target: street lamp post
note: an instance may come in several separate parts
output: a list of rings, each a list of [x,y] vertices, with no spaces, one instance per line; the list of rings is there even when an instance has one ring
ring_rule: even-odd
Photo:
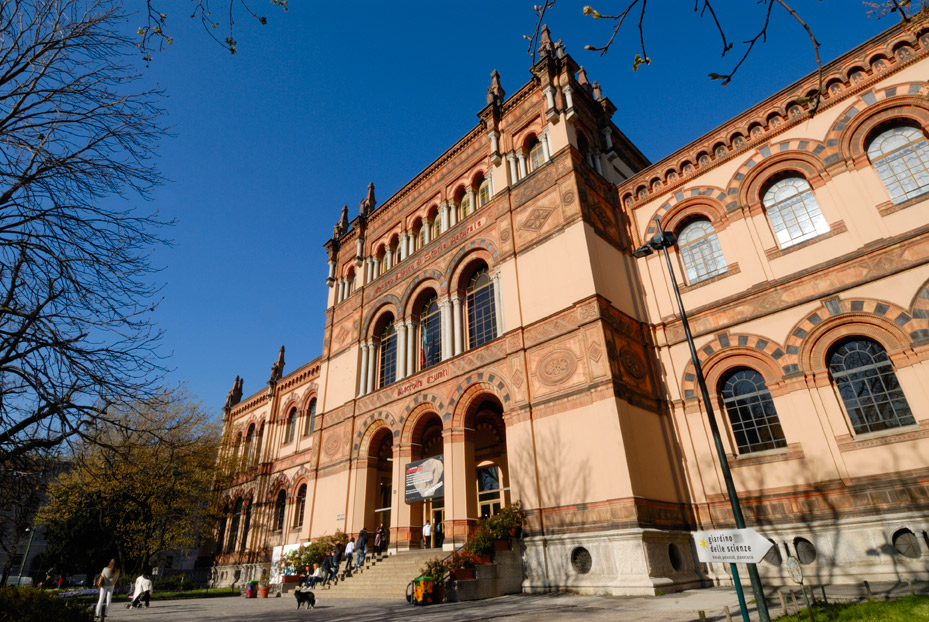
[[[656,250],[663,251],[675,296],[696,376],[707,413],[710,427],[737,528],[742,529],[746,526],[715,416],[706,384],[701,364],[699,360],[677,283],[672,263],[667,249],[675,244],[677,240],[673,233],[662,231],[660,220],[656,215],[655,220],[658,231],[647,243],[633,252],[633,257],[640,258],[649,255]],[[756,564],[748,564],[748,571],[761,622],[771,622]],[[731,564],[733,578],[745,622],[749,622],[746,606],[736,565]]]
[[[26,531],[30,533],[30,536],[27,544],[26,551],[21,562],[18,578],[17,576],[17,587],[19,587],[22,578],[22,574],[28,557],[35,532],[35,528],[28,528],[27,526]]]

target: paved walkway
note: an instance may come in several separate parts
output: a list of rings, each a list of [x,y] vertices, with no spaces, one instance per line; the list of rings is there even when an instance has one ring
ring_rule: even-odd
[[[112,621],[159,622],[230,621],[234,622],[270,619],[280,622],[319,620],[333,621],[370,622],[409,620],[440,620],[444,622],[464,622],[494,620],[505,620],[509,622],[553,622],[563,620],[642,622],[694,622],[698,620],[697,610],[704,610],[710,622],[724,620],[723,607],[727,605],[739,621],[736,593],[732,589],[712,588],[654,597],[601,597],[564,594],[550,595],[513,595],[488,600],[415,607],[399,600],[326,599],[325,593],[318,593],[319,601],[315,610],[297,610],[293,596],[265,599],[246,599],[239,597],[168,601],[153,601],[149,610],[126,610],[123,604],[114,604],[107,619]]]

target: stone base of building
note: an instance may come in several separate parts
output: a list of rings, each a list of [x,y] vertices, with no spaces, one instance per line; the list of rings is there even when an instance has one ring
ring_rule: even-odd
[[[929,568],[926,561],[929,557],[929,517],[913,512],[875,517],[860,517],[810,524],[800,523],[776,526],[754,526],[757,531],[776,543],[778,555],[769,557],[758,565],[759,573],[765,586],[794,585],[786,570],[787,549],[790,555],[797,556],[797,538],[802,538],[813,544],[816,550],[816,559],[810,563],[803,564],[804,583],[810,585],[859,584],[863,581],[875,582],[894,582],[912,580],[929,580]],[[907,529],[916,537],[918,558],[909,558],[898,552],[894,545],[894,535],[898,534]],[[705,573],[716,585],[733,585],[727,564],[708,564]],[[740,579],[747,584],[747,572],[740,572]]]
[[[592,595],[655,595],[711,585],[698,566],[690,532],[632,528],[627,529],[532,537],[524,538],[524,571],[523,592],[530,593],[561,591]]]
[[[209,588],[242,588],[250,581],[256,581],[260,580],[262,572],[267,566],[266,564],[254,563],[240,563],[215,566],[212,569],[212,575],[209,584]]]

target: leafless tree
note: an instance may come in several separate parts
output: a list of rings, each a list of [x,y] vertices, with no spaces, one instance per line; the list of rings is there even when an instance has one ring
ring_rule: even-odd
[[[43,451],[116,420],[108,414],[112,405],[149,397],[162,370],[156,347],[160,335],[150,321],[159,293],[149,255],[161,243],[164,221],[131,205],[163,181],[152,162],[154,146],[164,136],[158,90],[140,90],[130,60],[137,52],[132,35],[119,34],[125,18],[118,2],[110,0],[0,0],[0,475],[19,456]]]

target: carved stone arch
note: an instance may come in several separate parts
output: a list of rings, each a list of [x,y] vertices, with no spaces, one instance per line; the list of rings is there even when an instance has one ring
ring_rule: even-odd
[[[463,273],[474,259],[481,258],[491,271],[495,268],[498,252],[495,245],[492,241],[484,239],[475,239],[460,248],[449,261],[444,272],[445,280],[440,284],[444,293],[455,291],[461,287],[459,281]]]
[[[318,400],[318,384],[315,382],[311,382],[304,390],[299,399],[301,412],[305,412],[308,410],[310,401],[315,398]],[[317,413],[318,415],[318,408]]]
[[[505,414],[512,407],[509,388],[501,377],[493,373],[479,373],[470,374],[460,382],[453,391],[451,400],[448,405],[448,411],[441,415],[444,422],[450,421],[453,428],[464,428],[465,419],[470,408],[475,404],[475,400],[483,395],[492,394],[499,400]]]
[[[515,134],[512,136],[513,149],[517,151],[524,149],[531,136],[538,140],[542,132],[542,122],[540,118],[536,117],[529,123]]]
[[[663,228],[683,209],[687,209],[687,206],[698,203],[710,206],[719,206],[721,215],[726,213],[722,206],[726,200],[726,194],[722,189],[712,186],[697,186],[674,192],[672,196],[658,208],[648,222],[648,226],[640,241],[646,240],[657,232],[654,221],[654,216],[659,216]],[[685,207],[678,207],[683,203]]]
[[[788,352],[797,360],[785,373],[808,372],[822,372],[826,370],[825,359],[826,351],[836,341],[845,336],[860,335],[872,338],[882,344],[893,359],[893,353],[906,349],[912,343],[906,329],[913,321],[912,317],[903,309],[893,304],[873,299],[851,298],[843,301],[833,297],[794,325],[785,344]]]
[[[294,493],[291,501],[294,502],[296,498],[296,493],[298,492],[301,485],[307,485],[307,494],[309,494],[309,480],[310,470],[305,467],[307,466],[302,466],[292,477],[293,482],[292,485],[292,489]]]
[[[913,299],[909,307],[909,313],[913,320],[909,334],[912,341],[917,342],[929,340],[929,279],[922,284]]]
[[[437,270],[429,269],[423,271],[418,277],[410,282],[401,296],[398,308],[402,310],[404,318],[411,317],[413,310],[410,306],[420,294],[425,289],[430,287],[436,291],[437,295],[442,296],[443,294],[442,284],[444,280],[443,273]]]
[[[282,422],[286,422],[286,417],[291,409],[296,409],[296,416],[300,416],[301,410],[298,399],[294,395],[290,395],[279,409],[277,421]]]
[[[406,407],[404,416],[401,420],[402,424],[402,428],[400,436],[400,444],[407,445],[413,442],[413,433],[423,417],[432,414],[436,415],[442,420],[443,430],[446,426],[444,415],[446,408],[444,403],[437,395],[423,394],[418,394]]]
[[[477,194],[480,185],[477,180],[481,180],[481,183],[487,179],[489,171],[489,167],[483,161],[480,165],[473,167],[467,176],[470,184]]]
[[[833,125],[827,135],[827,142],[836,145],[836,160],[843,159],[860,169],[871,165],[867,155],[867,145],[875,130],[880,126],[896,120],[914,124],[922,128],[925,134],[929,128],[929,102],[926,98],[929,93],[929,86],[923,83],[911,83],[898,85],[862,95],[873,101],[870,105],[860,98],[851,104]]]
[[[758,335],[746,333],[719,333],[696,351],[710,392],[715,395],[719,379],[724,372],[736,366],[746,366],[751,367],[760,373],[770,385],[780,380],[783,374],[782,363],[785,358],[785,349],[775,341]],[[681,382],[682,396],[685,401],[700,398],[700,392],[692,360],[684,368]]]
[[[282,490],[286,493],[287,497],[291,497],[291,482],[284,473],[279,473],[278,476],[271,481],[268,488],[268,499],[270,503],[274,503],[280,491]]]
[[[401,308],[400,300],[395,296],[391,294],[384,295],[373,305],[366,315],[362,327],[361,335],[363,340],[371,336],[369,332],[382,315],[389,312],[394,315],[395,319],[400,317],[399,312]]]
[[[746,207],[753,211],[762,210],[762,193],[768,181],[776,175],[793,171],[799,173],[814,189],[822,187],[830,178],[823,161],[819,156],[825,149],[825,145],[817,141],[793,139],[779,144],[760,148],[753,157],[743,164],[730,181],[727,191],[730,201],[726,206],[726,211],[732,211],[740,207]]]
[[[396,438],[398,432],[391,427],[384,419],[374,419],[362,429],[359,432],[353,445],[352,458],[357,459],[366,457],[370,449],[372,439],[382,430],[387,430],[390,434],[392,438]]]

